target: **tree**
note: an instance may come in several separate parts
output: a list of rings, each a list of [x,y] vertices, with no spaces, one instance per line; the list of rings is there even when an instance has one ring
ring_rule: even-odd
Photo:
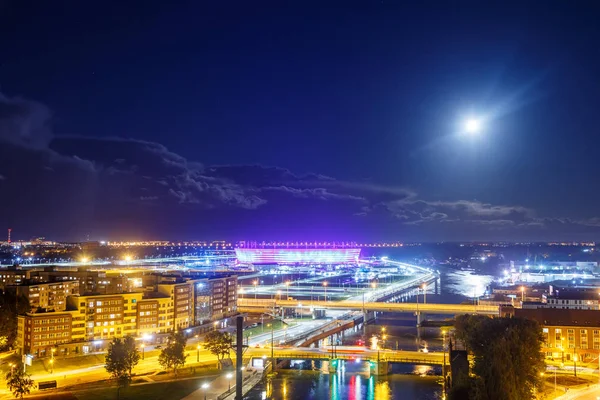
[[[17,329],[17,315],[25,313],[30,311],[29,300],[24,296],[17,296],[14,291],[4,291],[0,298],[0,350],[4,350],[12,348],[16,339]]]
[[[105,360],[106,364],[105,369],[117,383],[117,398],[121,388],[128,386],[131,381],[133,368],[139,363],[140,355],[135,345],[134,337],[128,336],[123,339],[115,338],[110,342]]]
[[[472,354],[474,359],[472,371],[474,378],[462,382],[463,387],[455,389],[463,391],[468,387],[469,400],[520,400],[531,399],[535,386],[540,387],[541,382],[540,377],[545,368],[544,359],[541,352],[542,338],[540,326],[536,321],[520,318],[491,318],[483,316],[463,315],[456,318],[456,337],[461,340]],[[460,396],[450,396],[456,399]],[[462,394],[461,399],[466,398]]]
[[[173,369],[174,374],[177,374],[177,369],[185,364],[186,355],[185,350],[187,340],[184,335],[180,330],[179,332],[173,333],[169,336],[168,343],[166,347],[162,349],[158,360],[160,365],[165,369]]]
[[[230,351],[233,345],[233,337],[229,333],[214,330],[207,334],[204,339],[204,345],[206,349],[216,356],[221,365],[225,356],[230,357]]]
[[[133,368],[138,364],[141,357],[139,352],[136,346],[135,339],[131,336],[127,335],[124,339],[123,343],[125,348],[126,359],[126,363],[129,369],[129,375],[131,378]]]
[[[12,392],[15,397],[22,399],[25,395],[29,394],[31,390],[34,386],[34,381],[30,377],[30,375],[26,374],[23,368],[23,364],[19,364],[7,372],[5,379],[6,379],[8,389]]]

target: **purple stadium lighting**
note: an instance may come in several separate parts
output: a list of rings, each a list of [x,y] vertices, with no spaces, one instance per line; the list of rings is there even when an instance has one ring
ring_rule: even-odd
[[[275,249],[253,248],[236,248],[235,250],[238,261],[242,263],[261,264],[285,264],[302,263],[331,264],[354,263],[360,255],[361,249],[357,248],[329,249]]]

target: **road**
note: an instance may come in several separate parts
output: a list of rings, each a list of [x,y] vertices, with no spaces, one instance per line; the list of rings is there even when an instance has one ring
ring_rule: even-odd
[[[369,311],[388,312],[419,312],[435,314],[473,314],[498,315],[499,311],[498,306],[486,305],[442,304],[426,303],[388,303],[353,301],[306,301],[300,302],[296,300],[263,300],[243,299],[238,301],[238,310],[245,312],[252,312],[253,309],[271,309],[274,307],[280,307],[295,308],[300,306],[319,309],[336,310],[362,310],[363,308]]]
[[[600,385],[593,385],[588,388],[578,389],[572,389],[563,395],[555,398],[555,400],[596,400],[600,399]]]

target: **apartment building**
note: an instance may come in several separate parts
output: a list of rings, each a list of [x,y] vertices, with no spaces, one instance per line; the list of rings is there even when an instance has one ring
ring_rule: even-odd
[[[237,277],[228,277],[224,278],[208,280],[211,286],[211,314],[217,318],[222,318],[237,312]]]
[[[109,276],[106,271],[98,270],[90,270],[84,267],[76,269],[59,269],[55,267],[47,267],[42,271],[31,271],[28,278],[34,282],[54,282],[79,281],[79,294],[109,294],[122,293],[130,291],[127,276],[123,275]]]
[[[67,301],[69,310],[78,310],[80,315],[85,315],[85,339],[91,341],[110,339],[114,337],[120,337],[128,335],[137,335],[137,302],[142,300],[142,293],[128,293],[126,294],[98,295],[78,296],[70,296]]]
[[[544,296],[543,301],[545,303],[544,307],[559,309],[569,309],[592,310],[599,310],[600,306],[600,297],[596,289],[593,290],[553,290],[551,293]]]
[[[176,329],[184,329],[193,325],[193,287],[194,281],[187,281],[187,282],[171,284],[157,284],[157,293],[170,297],[169,307],[173,307],[173,312],[171,321],[167,321]]]
[[[600,353],[600,310],[570,309],[539,308],[537,309],[515,309],[513,315],[538,321],[542,329],[543,343],[543,350],[546,356],[555,360],[566,361],[575,360],[586,362],[597,358]]]
[[[22,296],[28,298],[31,309],[35,310],[39,308],[44,309],[58,311],[62,311],[66,310],[67,300],[68,296],[79,293],[79,281],[63,281],[65,282],[43,283],[32,283],[28,282],[18,286],[7,286],[6,290],[17,294],[17,296]]]
[[[77,295],[66,296],[66,310],[41,313],[30,313],[18,316],[18,327],[17,348],[22,352],[27,352],[43,358],[53,348],[61,354],[86,353],[105,349],[110,339],[128,335],[155,341],[172,331],[189,328],[205,324],[214,319],[219,319],[233,315],[236,311],[237,287],[237,277],[226,277],[217,279],[204,279],[180,281],[175,283],[158,283],[155,287],[151,286],[142,291],[128,293]],[[33,332],[32,328],[40,328],[39,331]],[[71,281],[72,285],[78,281]],[[68,290],[75,290],[73,286]]]
[[[19,267],[12,266],[5,269],[0,269],[0,289],[5,290],[8,286],[19,285],[29,279],[30,271],[23,270]]]
[[[73,328],[76,316],[74,312],[51,312],[47,313],[29,313],[23,316],[19,316],[17,327],[17,346],[26,353],[34,354],[41,357],[49,355],[53,348],[55,350],[61,345],[70,343],[79,338],[73,334]],[[64,349],[60,352],[64,354]]]

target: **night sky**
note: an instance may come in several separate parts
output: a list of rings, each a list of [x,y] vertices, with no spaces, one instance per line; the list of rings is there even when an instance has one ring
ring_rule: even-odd
[[[40,236],[58,240],[178,239],[455,241],[462,240],[600,240],[600,126],[600,5],[597,1],[407,2],[379,1],[56,1],[0,0],[0,232],[11,226],[16,240]],[[469,117],[480,120],[483,128],[476,134],[465,133],[464,124]]]

